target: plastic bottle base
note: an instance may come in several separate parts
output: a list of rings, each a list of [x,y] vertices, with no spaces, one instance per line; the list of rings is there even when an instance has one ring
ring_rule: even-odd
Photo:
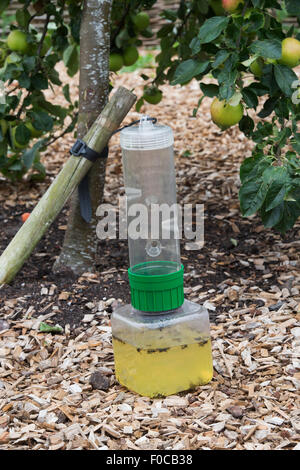
[[[192,390],[198,387],[199,386],[203,386],[211,382],[213,375],[212,373],[210,377],[207,381],[191,384],[186,388],[181,388],[181,387],[171,390],[167,392],[162,391],[160,392],[150,392],[146,390],[145,391],[141,389],[133,389],[135,388],[129,386],[124,383],[122,383],[122,381],[117,375],[116,377],[118,382],[123,386],[132,392],[137,393],[138,395],[147,397],[152,398],[161,398],[166,397],[171,395],[175,395],[181,392],[187,392]]]
[[[211,345],[210,339],[203,339],[198,343],[187,344],[168,348],[145,349],[137,348],[114,337],[113,342],[116,371],[116,377],[120,384],[142,396],[147,396],[152,398],[166,396],[176,394],[180,392],[192,389],[200,385],[204,385],[210,382],[213,376]]]

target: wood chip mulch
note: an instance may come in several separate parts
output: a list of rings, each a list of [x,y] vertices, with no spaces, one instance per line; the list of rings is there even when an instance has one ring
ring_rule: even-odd
[[[0,449],[104,449],[141,449],[194,450],[198,449],[265,450],[300,450],[300,287],[299,224],[285,237],[263,228],[258,218],[243,219],[239,213],[238,198],[239,181],[238,170],[241,161],[251,153],[251,145],[236,128],[221,134],[209,119],[209,100],[205,99],[196,119],[190,116],[201,95],[198,85],[193,82],[184,88],[164,86],[165,97],[158,107],[147,105],[144,111],[171,125],[175,134],[175,150],[179,203],[203,203],[205,210],[205,245],[199,252],[187,251],[186,240],[182,240],[182,259],[185,266],[185,292],[188,299],[204,304],[210,313],[214,366],[214,378],[210,384],[175,396],[157,399],[141,397],[123,388],[116,382],[111,341],[110,314],[116,303],[128,302],[127,259],[127,243],[116,240],[100,242],[98,273],[85,274],[78,279],[65,279],[51,274],[51,266],[60,249],[66,222],[66,208],[11,285],[0,288]],[[68,136],[46,153],[47,180],[42,183],[11,184],[0,180],[1,224],[0,249],[4,248],[20,225],[20,213],[31,210],[66,158],[73,137]],[[116,202],[124,190],[120,160],[119,137],[114,137],[111,143],[104,202]],[[142,83],[137,73],[129,75],[121,74],[116,81],[140,92]],[[41,322],[62,327],[61,334],[39,332]],[[125,121],[130,122],[138,115],[133,111]]]
[[[77,336],[71,335],[67,325],[62,335],[43,334],[38,331],[40,322],[49,319],[52,314],[33,319],[28,311],[20,321],[2,321],[0,337],[0,448],[37,449],[221,449],[299,449],[300,428],[299,403],[300,374],[299,369],[300,341],[300,314],[295,311],[296,305],[287,298],[284,289],[268,293],[257,290],[226,288],[223,294],[211,297],[208,307],[212,308],[229,297],[250,297],[265,302],[264,307],[233,308],[218,317],[217,323],[212,325],[213,350],[215,374],[212,383],[187,393],[154,400],[138,396],[120,387],[114,377],[109,315],[105,310],[113,300],[99,302],[83,320],[83,329]],[[100,376],[100,382],[92,379],[95,372]]]

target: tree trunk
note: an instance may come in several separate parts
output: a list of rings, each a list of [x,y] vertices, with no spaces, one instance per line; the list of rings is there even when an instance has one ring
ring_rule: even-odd
[[[82,137],[90,127],[107,102],[109,90],[109,63],[110,41],[110,21],[112,0],[85,0],[80,33],[80,74],[79,97],[78,138]],[[90,223],[86,223],[81,216],[78,191],[74,192],[71,201],[67,228],[61,253],[53,268],[54,272],[71,271],[77,275],[94,269],[97,246],[96,228],[97,224],[96,211],[102,200],[105,180],[106,163],[105,159],[99,159],[88,174],[92,211],[92,219]]]
[[[30,216],[22,226],[3,253],[0,258],[0,285],[8,283],[14,278],[41,238],[58,214],[74,190],[93,165],[93,163],[84,157],[77,157],[72,155],[67,161],[60,172],[34,209]],[[136,96],[125,88],[120,87],[113,96],[84,138],[85,143],[96,152],[101,153],[107,144],[109,139],[114,131],[119,127],[122,121],[136,100]]]

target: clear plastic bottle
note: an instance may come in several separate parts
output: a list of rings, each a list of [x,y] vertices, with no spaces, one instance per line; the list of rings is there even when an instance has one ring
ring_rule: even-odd
[[[139,125],[126,128],[122,130],[120,138],[122,153],[124,180],[127,203],[128,237],[128,242],[130,265],[132,272],[137,272],[142,269],[141,264],[149,262],[147,269],[153,274],[164,274],[166,269],[170,272],[181,269],[179,240],[178,233],[178,217],[176,203],[176,186],[173,150],[173,133],[171,128],[167,126],[155,125],[145,116],[141,120]],[[133,222],[140,210],[143,216],[148,218],[143,224],[140,237],[136,238],[135,226]],[[158,205],[162,208],[160,218],[155,220],[160,223],[155,225],[154,219]]]
[[[208,313],[206,309],[195,303],[185,300],[182,306],[175,310],[158,313],[147,313],[136,310],[130,305],[123,306],[114,311],[112,317],[113,344],[115,359],[116,378],[121,384],[141,395],[152,397],[167,396],[208,383],[212,379],[213,371]]]
[[[132,304],[136,309],[144,311],[162,311],[176,308],[184,302],[183,289],[183,267],[180,261],[180,252],[178,222],[178,215],[176,201],[176,185],[173,150],[173,133],[171,127],[154,124],[147,116],[142,116],[139,125],[125,128],[121,131],[120,141],[122,149],[122,156],[127,209],[128,242],[130,266],[129,276]]]
[[[131,291],[131,305],[126,305],[115,310],[111,319],[116,376],[121,384],[142,395],[153,397],[171,395],[209,382],[213,374],[208,311],[198,304],[184,300],[183,277],[183,267],[180,261],[180,255],[178,231],[178,216],[176,208],[176,188],[173,151],[173,132],[168,126],[153,125],[145,116],[139,126],[129,127],[121,131],[121,140],[125,185],[127,200],[128,230],[128,239],[130,266],[128,272]],[[153,227],[152,205],[163,205],[175,210],[164,211],[156,223],[159,227]],[[140,222],[140,231],[148,231],[140,236],[131,230],[131,223],[135,224],[136,210],[144,211],[144,217]],[[154,237],[152,232],[153,228],[158,230]]]

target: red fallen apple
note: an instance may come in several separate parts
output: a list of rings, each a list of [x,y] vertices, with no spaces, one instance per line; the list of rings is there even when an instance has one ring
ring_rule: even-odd
[[[29,218],[30,214],[31,213],[23,213],[21,217],[21,219],[23,223]]]

